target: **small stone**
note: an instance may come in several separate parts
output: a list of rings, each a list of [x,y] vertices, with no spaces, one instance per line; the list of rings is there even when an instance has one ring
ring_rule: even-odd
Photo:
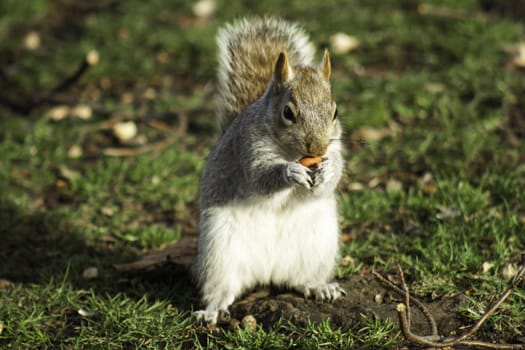
[[[156,91],[152,88],[148,88],[144,91],[143,96],[144,98],[150,100],[154,100],[157,96],[157,95]]]
[[[365,187],[362,183],[357,182],[353,182],[348,185],[350,191],[362,191],[366,188]]]
[[[379,293],[374,296],[374,300],[376,304],[382,304],[383,302],[383,294]]]
[[[491,270],[493,268],[494,264],[490,262],[484,262],[482,265],[482,272],[485,274],[489,272],[489,270]]]
[[[425,90],[426,90],[431,93],[440,93],[445,91],[446,87],[444,84],[440,83],[435,83],[429,82],[424,85]]]
[[[86,62],[90,65],[96,65],[99,61],[99,55],[98,51],[94,50],[90,50],[86,56]]]
[[[393,179],[389,179],[386,184],[386,190],[389,192],[398,192],[402,190],[403,189],[403,185],[402,184],[399,180]]]
[[[203,0],[196,2],[192,7],[192,11],[193,13],[196,17],[205,18],[211,17],[214,13],[216,8],[215,2],[212,0]]]
[[[155,175],[151,178],[151,184],[153,185],[157,185],[160,183],[160,179],[159,176]]]
[[[355,266],[355,259],[348,255],[346,255],[341,259],[340,266],[344,267],[349,266]]]
[[[513,63],[517,66],[520,67],[525,67],[525,43],[520,43],[517,48],[516,53],[513,59]]]
[[[511,280],[516,274],[518,270],[517,266],[514,264],[507,264],[502,268],[501,273],[504,279],[507,280]]]
[[[257,322],[254,316],[252,315],[247,315],[241,320],[240,324],[242,329],[252,332],[254,332],[255,331],[257,326]]]
[[[225,325],[229,324],[231,320],[231,316],[229,312],[226,310],[220,310],[218,315],[217,322],[218,325]]]
[[[235,331],[239,329],[240,327],[240,321],[234,318],[235,319],[231,319],[231,320],[228,327],[231,331]]]
[[[27,49],[32,50],[34,50],[40,47],[41,43],[40,35],[37,32],[31,31],[24,38],[24,45]]]
[[[332,51],[337,54],[344,54],[356,49],[361,45],[358,39],[345,33],[340,32],[335,34],[330,37],[330,46]]]
[[[92,108],[86,105],[78,105],[71,109],[70,113],[72,117],[74,117],[85,120],[90,119],[92,116]]]
[[[369,188],[374,188],[378,186],[381,182],[381,180],[377,177],[372,178],[367,184]]]
[[[57,106],[52,108],[48,110],[46,114],[47,118],[48,118],[54,121],[59,121],[66,118],[69,114],[70,113],[70,109],[68,106],[62,105],[61,106]]]
[[[69,149],[67,153],[69,158],[75,158],[73,159],[79,158],[83,155],[83,151],[80,145],[76,144],[73,144]]]
[[[8,288],[13,287],[13,282],[10,281],[6,279],[0,279],[0,290]]]
[[[116,123],[113,127],[113,133],[119,140],[120,141],[128,141],[135,137],[137,133],[137,128],[136,124],[132,121],[127,121],[129,122],[122,122]]]
[[[101,209],[101,213],[109,217],[113,216],[114,214],[114,209],[111,207],[102,207]]]
[[[98,276],[98,269],[95,267],[88,267],[83,271],[82,275],[84,279],[88,279],[88,280],[97,278]]]
[[[129,92],[124,92],[121,96],[121,102],[124,104],[130,104],[134,102],[135,101],[135,97],[134,97],[133,93]]]

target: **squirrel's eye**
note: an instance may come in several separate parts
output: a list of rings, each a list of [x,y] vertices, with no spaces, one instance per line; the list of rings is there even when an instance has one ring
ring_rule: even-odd
[[[291,122],[292,123],[296,123],[297,121],[297,119],[294,113],[291,108],[287,105],[286,105],[283,110],[283,118],[287,121]]]
[[[336,109],[333,116],[333,117],[334,122],[337,118],[338,114],[338,110],[336,107]]]

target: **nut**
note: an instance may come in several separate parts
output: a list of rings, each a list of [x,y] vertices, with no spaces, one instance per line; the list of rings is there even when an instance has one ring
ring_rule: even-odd
[[[305,156],[299,160],[299,163],[306,167],[311,167],[316,165],[320,163],[324,160],[323,157],[315,156],[317,157]]]
[[[240,324],[242,329],[252,332],[253,332],[256,330],[257,326],[257,322],[254,316],[252,315],[247,315],[242,319]]]

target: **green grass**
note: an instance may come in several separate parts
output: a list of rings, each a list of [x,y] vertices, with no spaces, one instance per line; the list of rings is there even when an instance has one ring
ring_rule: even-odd
[[[120,145],[103,125],[109,116],[95,112],[91,120],[67,119],[54,122],[45,117],[47,108],[36,109],[29,116],[0,108],[0,277],[13,282],[13,286],[0,289],[0,349],[66,348],[107,349],[150,348],[257,348],[261,349],[378,348],[401,346],[402,338],[390,321],[364,316],[354,329],[341,329],[327,322],[300,327],[283,319],[269,328],[258,327],[256,331],[205,330],[194,325],[188,315],[200,301],[192,288],[174,276],[172,267],[137,277],[120,274],[112,267],[195,231],[199,174],[215,138],[211,95],[216,67],[214,33],[222,23],[242,15],[270,13],[302,22],[320,49],[329,45],[330,34],[343,31],[360,39],[359,50],[345,55],[332,54],[333,87],[345,133],[347,169],[338,194],[343,232],[351,238],[341,249],[354,262],[338,271],[341,278],[372,269],[393,270],[398,261],[404,269],[412,292],[426,300],[468,293],[456,311],[468,324],[478,319],[497,293],[507,286],[502,271],[510,264],[517,264],[525,245],[525,136],[524,70],[512,64],[511,45],[525,41],[524,23],[491,14],[486,21],[419,14],[401,1],[330,1],[310,5],[302,1],[236,2],[217,1],[217,11],[212,19],[197,19],[191,14],[191,1],[131,1],[90,9],[60,6],[51,1],[41,0],[22,5],[17,1],[0,2],[0,67],[3,75],[0,88],[11,96],[34,96],[50,89],[74,71],[89,50],[97,49],[100,59],[66,95],[78,102],[97,103],[106,109],[140,117],[139,131],[150,143],[165,139],[166,132],[148,124],[150,115],[169,115],[161,121],[176,128],[178,118],[171,116],[185,114],[190,121],[187,133],[162,150],[131,157],[103,157],[102,150]],[[480,337],[513,341],[525,335],[525,294],[519,288],[480,331]],[[432,4],[480,13],[476,0],[468,1],[428,1]],[[24,38],[31,30],[39,34],[42,43],[35,51],[24,48]],[[89,267],[97,267],[100,275],[94,280],[83,279],[82,272]],[[70,156],[71,146],[81,146],[81,157]],[[366,139],[370,129],[382,135],[377,139]],[[155,99],[144,97],[149,87],[155,92]],[[483,263],[491,263],[493,267],[483,272]]]

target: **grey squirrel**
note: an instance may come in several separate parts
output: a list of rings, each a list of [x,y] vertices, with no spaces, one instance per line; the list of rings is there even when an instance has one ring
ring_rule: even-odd
[[[312,296],[319,300],[334,300],[347,293],[336,283],[332,281],[339,255],[339,231],[336,204],[335,189],[341,177],[343,166],[340,124],[329,81],[331,70],[329,54],[326,50],[319,66],[312,65],[312,52],[308,37],[297,25],[281,19],[267,17],[236,20],[221,28],[217,36],[219,51],[218,85],[220,93],[217,114],[222,134],[216,147],[210,154],[201,179],[199,237],[198,251],[194,271],[206,308],[196,312],[196,316],[214,325],[220,312],[228,312],[228,307],[245,291],[256,286],[269,284],[294,289],[308,297]],[[316,157],[322,161],[310,167],[300,164],[303,157]]]

